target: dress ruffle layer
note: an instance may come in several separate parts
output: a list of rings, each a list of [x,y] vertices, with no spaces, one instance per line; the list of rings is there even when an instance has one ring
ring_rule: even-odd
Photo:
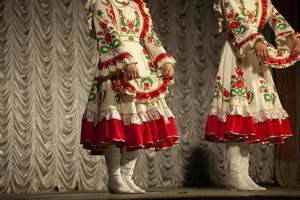
[[[244,61],[238,59],[241,57],[236,57],[236,51],[238,51],[233,45],[227,42],[223,49],[221,60],[212,99],[212,107],[207,121],[205,139],[212,142],[236,142],[255,143],[257,142],[270,144],[279,143],[283,143],[285,138],[293,136],[287,112],[283,108],[276,90],[271,73],[269,68],[263,67],[257,59],[255,55],[249,54]]]
[[[290,124],[288,118],[282,119],[269,119],[262,122],[255,123],[254,117],[245,117],[238,115],[228,115],[226,121],[220,121],[217,116],[208,116],[208,119],[206,129],[206,134],[205,138],[209,141],[216,142],[241,141],[249,143],[254,143],[258,142],[270,144],[279,143],[283,143],[285,138],[292,136],[292,132]]]
[[[82,126],[81,143],[85,149],[90,150],[92,154],[101,154],[106,147],[111,144],[116,144],[119,146],[126,146],[128,150],[132,150],[148,148],[153,148],[156,150],[167,148],[172,146],[178,142],[179,138],[176,128],[173,115],[166,117],[161,115],[157,115],[158,111],[154,112],[143,113],[138,116],[124,117],[120,121],[119,117],[111,117],[116,115],[111,113],[107,113],[108,115],[95,125],[95,122],[90,122],[86,119],[82,121]]]

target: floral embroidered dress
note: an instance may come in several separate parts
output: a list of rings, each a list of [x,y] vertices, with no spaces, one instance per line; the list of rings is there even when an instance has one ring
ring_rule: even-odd
[[[95,153],[100,152],[110,144],[115,143],[121,146],[126,146],[128,150],[133,150],[143,148],[155,148],[156,150],[169,147],[177,143],[179,138],[176,129],[173,115],[169,109],[164,99],[172,80],[163,78],[159,68],[166,63],[175,64],[175,60],[167,54],[156,34],[153,30],[152,22],[148,10],[142,0],[96,0],[90,7],[90,14],[92,21],[92,25],[96,34],[97,46],[100,58],[97,76],[92,87],[87,106],[82,123],[81,143],[88,149]],[[128,65],[135,63],[138,67],[139,79],[128,81],[124,80],[122,74],[122,69]]]
[[[285,138],[292,135],[287,112],[283,109],[277,94],[270,70],[270,67],[277,68],[282,68],[290,66],[299,60],[300,55],[291,53],[294,37],[299,37],[278,11],[273,6],[270,0],[223,0],[223,14],[227,23],[228,33],[228,39],[223,49],[215,86],[212,98],[212,108],[206,124],[206,140],[214,142],[227,142],[240,141],[250,143],[254,142],[273,143],[282,143]],[[277,49],[270,45],[268,47],[269,57],[263,61],[257,58],[253,49],[255,43],[259,40],[265,41],[263,35],[259,32],[267,23],[270,24],[276,36]]]

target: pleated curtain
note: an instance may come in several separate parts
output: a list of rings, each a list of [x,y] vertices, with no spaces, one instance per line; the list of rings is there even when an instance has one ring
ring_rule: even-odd
[[[98,57],[94,40],[90,38],[84,6],[85,0],[0,0],[0,132],[0,193],[26,193],[55,191],[94,190],[105,191],[107,179],[104,157],[99,156],[91,156],[79,145],[80,137],[81,119],[95,72]],[[148,5],[152,14],[156,30],[160,36],[168,52],[175,57],[178,63],[176,67],[175,84],[168,95],[167,100],[176,117],[177,125],[181,136],[180,143],[174,148],[157,152],[146,150],[140,150],[134,178],[140,187],[171,187],[221,185],[225,184],[227,163],[223,144],[208,143],[204,139],[205,121],[210,108],[210,99],[217,71],[220,51],[224,43],[224,37],[217,32],[217,24],[213,14],[211,0],[149,0]],[[274,146],[256,145],[252,148],[250,173],[257,182],[274,183]]]

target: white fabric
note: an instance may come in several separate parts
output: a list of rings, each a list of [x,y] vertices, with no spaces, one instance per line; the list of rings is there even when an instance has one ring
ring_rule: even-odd
[[[127,193],[135,193],[130,187],[123,182],[121,174],[121,164],[120,166],[121,158],[120,149],[118,148],[114,145],[110,145],[105,151],[105,158],[107,166],[108,178],[109,176],[108,184],[108,188],[109,192],[114,193],[126,194]]]
[[[217,81],[216,86],[219,82],[221,86],[220,90],[215,89],[215,92],[220,92],[218,97],[213,98],[212,103],[211,115],[217,115],[221,121],[226,121],[227,114],[236,114],[244,116],[253,116],[255,122],[261,122],[267,119],[284,119],[288,117],[288,115],[281,105],[270,70],[266,67],[262,67],[259,63],[256,57],[249,54],[242,63],[237,62],[238,59],[236,51],[232,44],[227,41],[223,47],[219,70],[217,77]],[[251,100],[247,99],[245,94],[233,96],[231,95],[232,89],[235,89],[232,84],[232,76],[239,77],[237,71],[240,71],[243,75],[239,78],[243,79],[242,85],[246,88],[247,92],[252,93],[253,99]],[[270,101],[265,101],[265,94],[270,96],[274,99]],[[226,89],[230,98],[227,102],[224,95]]]
[[[227,156],[229,160],[228,174],[228,178],[227,185],[228,187],[234,190],[243,190],[241,191],[249,190],[253,190],[253,188],[249,186],[242,175],[241,170],[242,170],[241,165],[241,157],[240,148],[238,144],[227,144]]]
[[[250,148],[250,144],[239,144],[240,151],[241,155],[240,162],[241,169],[241,173],[244,179],[248,185],[252,188],[257,191],[266,190],[266,188],[260,186],[253,181],[249,174],[249,158]]]
[[[144,193],[146,192],[135,184],[132,178],[138,154],[138,151],[127,151],[127,149],[126,148],[122,148],[121,151],[121,172],[122,178],[125,184],[127,184],[131,189],[137,193]]]

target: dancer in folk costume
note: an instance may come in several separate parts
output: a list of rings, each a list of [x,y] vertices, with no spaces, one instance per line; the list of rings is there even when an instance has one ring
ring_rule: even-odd
[[[221,11],[225,27],[227,27],[228,38],[226,43],[222,50],[222,54],[212,99],[212,106],[210,114],[207,121],[206,130],[206,140],[213,142],[227,142],[227,155],[229,160],[228,187],[239,190],[264,190],[265,188],[258,186],[250,177],[248,172],[249,164],[250,143],[265,143],[269,144],[282,143],[286,137],[292,136],[292,132],[290,126],[287,113],[282,107],[271,75],[270,68],[283,68],[291,66],[300,59],[300,37],[292,28],[288,23],[272,4],[270,0],[221,0],[216,5],[216,9]],[[277,49],[267,43],[260,31],[267,23],[272,27],[276,37]]]
[[[148,10],[142,0],[90,0],[87,5],[89,11],[90,27],[96,40],[100,59],[97,76],[94,82],[82,124],[81,143],[94,154],[104,153],[107,166],[109,179],[108,184],[109,191],[115,193],[144,193],[145,191],[138,187],[132,180],[133,171],[136,161],[138,149],[153,148],[157,150],[171,147],[179,140],[174,121],[174,117],[167,105],[164,98],[173,79],[175,61],[165,50],[153,29],[152,21]]]

